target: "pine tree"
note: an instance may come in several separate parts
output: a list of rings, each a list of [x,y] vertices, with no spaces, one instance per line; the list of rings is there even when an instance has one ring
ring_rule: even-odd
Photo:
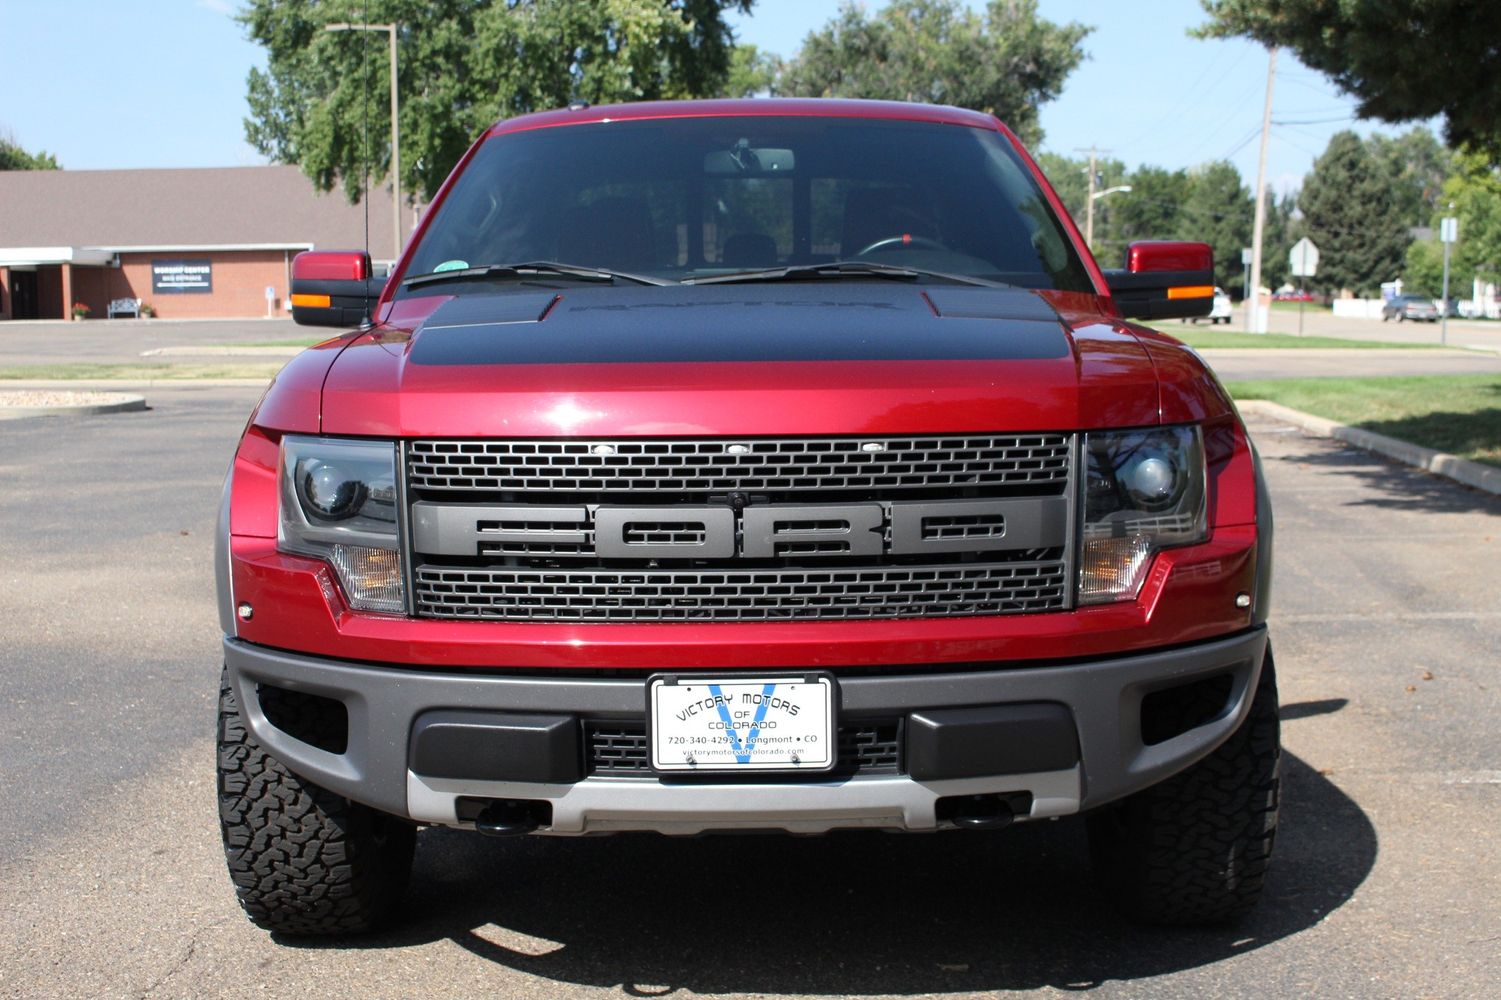
[[[1321,252],[1317,276],[1309,283],[1332,292],[1347,288],[1359,294],[1374,295],[1382,282],[1393,280],[1401,273],[1411,236],[1389,174],[1370,154],[1363,141],[1352,131],[1336,133],[1306,180],[1298,200],[1308,235]]]
[[[1252,197],[1235,167],[1227,161],[1213,161],[1189,172],[1187,197],[1180,215],[1179,227],[1184,238],[1207,242],[1213,247],[1216,279],[1219,284],[1239,285],[1242,280],[1241,250],[1251,242],[1254,207]]]

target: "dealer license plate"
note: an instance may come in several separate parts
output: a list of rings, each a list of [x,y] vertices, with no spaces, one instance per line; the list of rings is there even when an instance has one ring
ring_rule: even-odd
[[[815,772],[832,768],[835,762],[833,678],[825,675],[719,679],[677,676],[651,678],[648,697],[651,764],[655,770],[667,772],[710,772],[771,770]]]

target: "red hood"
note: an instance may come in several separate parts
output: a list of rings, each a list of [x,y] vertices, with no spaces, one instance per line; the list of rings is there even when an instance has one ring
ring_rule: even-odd
[[[1126,324],[1089,311],[1063,311],[1031,292],[876,283],[828,283],[655,289],[569,288],[560,294],[517,290],[496,295],[402,300],[387,324],[360,337],[338,355],[323,385],[321,430],[329,434],[379,436],[528,437],[809,435],[1057,430],[1149,425],[1162,421],[1164,397],[1180,419],[1204,419],[1229,406],[1194,358],[1166,337],[1148,349]],[[1157,376],[1164,363],[1186,385],[1163,397]],[[1089,296],[1051,297],[1062,305],[1080,307]]]

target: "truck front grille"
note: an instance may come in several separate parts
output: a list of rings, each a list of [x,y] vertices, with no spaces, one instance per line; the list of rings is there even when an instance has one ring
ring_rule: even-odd
[[[531,441],[422,440],[407,442],[404,457],[412,573],[412,610],[418,617],[531,622],[804,621],[1024,614],[1069,607],[1074,513],[1074,435],[1037,434],[940,437]]]
[[[956,489],[980,486],[1061,485],[1069,476],[1072,436],[1061,433],[928,438],[900,437],[767,439],[518,441],[420,440],[408,444],[408,478],[415,489],[440,493],[502,491],[584,492],[667,492],[889,490]]]
[[[545,621],[742,621],[941,617],[1034,612],[1062,608],[1067,588],[1065,560],[1057,557],[1038,561],[979,564],[753,571],[677,570],[616,571],[446,567],[423,565],[416,568],[417,611],[423,617]]]

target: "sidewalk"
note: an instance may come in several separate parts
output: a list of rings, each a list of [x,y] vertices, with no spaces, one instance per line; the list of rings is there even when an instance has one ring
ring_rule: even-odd
[[[1255,348],[1205,348],[1198,352],[1224,381],[1325,377],[1362,377],[1501,373],[1501,355],[1464,350],[1402,349],[1398,348],[1358,350],[1345,349]]]
[[[1265,400],[1245,400],[1237,404],[1242,414],[1258,415],[1287,422],[1317,436],[1333,438],[1404,464],[1410,465],[1493,495],[1501,495],[1501,469],[1355,427],[1346,426],[1334,421]]]

